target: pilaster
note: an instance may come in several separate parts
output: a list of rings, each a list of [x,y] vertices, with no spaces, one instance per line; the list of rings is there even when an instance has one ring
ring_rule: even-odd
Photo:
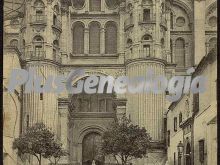
[[[89,28],[85,28],[84,37],[84,54],[87,55],[89,54],[89,41],[88,43],[89,39]]]
[[[105,53],[105,28],[101,28],[101,34],[100,38],[101,36],[101,40],[100,47],[101,45],[100,52],[103,56]]]
[[[206,1],[204,0],[195,0],[194,3],[194,47],[194,57],[195,61],[194,61],[196,65],[198,64],[205,55],[206,51],[205,46],[205,17],[206,5]],[[204,12],[201,12],[202,11]]]

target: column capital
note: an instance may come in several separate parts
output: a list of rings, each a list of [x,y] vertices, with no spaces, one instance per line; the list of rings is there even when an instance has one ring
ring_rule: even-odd
[[[83,30],[87,33],[89,32],[89,28],[88,27]]]
[[[101,31],[104,32],[105,32],[105,28],[103,27],[101,27]]]

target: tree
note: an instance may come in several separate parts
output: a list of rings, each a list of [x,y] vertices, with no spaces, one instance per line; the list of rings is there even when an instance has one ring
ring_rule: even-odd
[[[41,163],[42,157],[47,159],[53,157],[55,158],[55,160],[61,157],[66,155],[66,152],[62,149],[62,145],[55,140],[55,134],[48,129],[43,123],[37,123],[31,127],[27,129],[26,133],[22,134],[19,138],[16,138],[13,143],[13,149],[18,149],[18,152],[22,154],[28,154],[32,155],[36,157],[39,163],[39,165],[41,165]]]
[[[103,140],[102,145],[102,152],[103,152],[105,156],[110,155],[114,157],[118,164],[120,163],[121,161],[122,165],[126,165],[130,160],[137,158],[141,158],[145,157],[147,153],[147,149],[149,148],[150,144],[150,136],[147,132],[145,128],[141,128],[137,125],[133,125],[130,120],[129,120],[125,117],[124,116],[121,120],[117,121],[114,122],[109,129],[105,132],[104,133],[102,137]]]
[[[48,156],[48,160],[49,159],[51,163],[57,165],[59,161],[62,156],[66,156],[68,154],[67,151],[66,152],[63,148],[62,150],[62,144],[58,142],[54,141],[51,143],[50,149],[49,147],[46,154]],[[53,158],[54,160],[51,159]]]

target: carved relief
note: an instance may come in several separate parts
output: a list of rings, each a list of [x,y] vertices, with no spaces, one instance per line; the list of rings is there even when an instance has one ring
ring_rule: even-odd
[[[126,38],[131,38],[130,35],[131,37],[133,33],[133,29],[128,29],[130,30],[127,30],[125,34]]]
[[[53,34],[54,34],[56,39],[59,40],[60,39],[60,35],[61,33],[59,31],[55,30],[53,30]]]
[[[55,0],[47,0],[48,5],[49,4],[53,4],[51,3]]]
[[[115,76],[116,78],[121,76],[125,76],[126,74],[126,73],[125,69],[119,69],[115,74]]]
[[[141,30],[142,30],[146,33],[152,34],[153,33],[154,25],[148,24],[149,25],[145,25],[141,26]]]
[[[42,26],[38,25],[33,27],[34,29],[33,30],[39,33],[40,32],[44,32],[45,28],[45,26]]]

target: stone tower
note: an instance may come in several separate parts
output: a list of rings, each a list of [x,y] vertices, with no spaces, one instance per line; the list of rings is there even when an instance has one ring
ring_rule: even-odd
[[[39,80],[40,87],[44,86],[47,80],[48,76],[55,76],[59,74],[59,68],[61,64],[60,41],[60,36],[62,32],[60,1],[42,0],[28,0],[25,5],[24,18],[22,23],[21,32],[21,50],[23,54],[23,58],[25,62],[24,66],[26,70],[35,69],[38,76],[42,76],[43,80]],[[24,102],[23,100],[24,113],[23,118],[24,128],[28,127],[37,122],[43,122],[49,127],[57,134],[58,110],[58,95],[51,93],[36,93],[32,92],[30,93],[24,94]],[[33,84],[36,88],[37,83]]]
[[[165,76],[165,71],[167,63],[171,63],[170,48],[169,19],[167,19],[170,14],[169,11],[170,5],[170,1],[160,0],[153,1],[151,0],[137,0],[133,1],[129,1],[126,9],[127,11],[125,15],[125,40],[127,45],[125,47],[125,59],[126,73],[128,77],[145,76],[148,69],[152,69],[155,75],[160,75]],[[127,99],[128,97],[126,113],[132,121],[134,123],[146,128],[152,138],[152,142],[158,147],[162,149],[163,148],[161,145],[164,141],[164,128],[163,117],[165,110],[165,92],[161,94],[146,93],[142,94],[127,94]],[[149,155],[149,162],[154,162],[154,160],[150,160],[151,158],[151,154],[156,154],[155,156],[159,159],[163,160],[163,150],[153,150]],[[138,163],[143,164],[144,159]]]

